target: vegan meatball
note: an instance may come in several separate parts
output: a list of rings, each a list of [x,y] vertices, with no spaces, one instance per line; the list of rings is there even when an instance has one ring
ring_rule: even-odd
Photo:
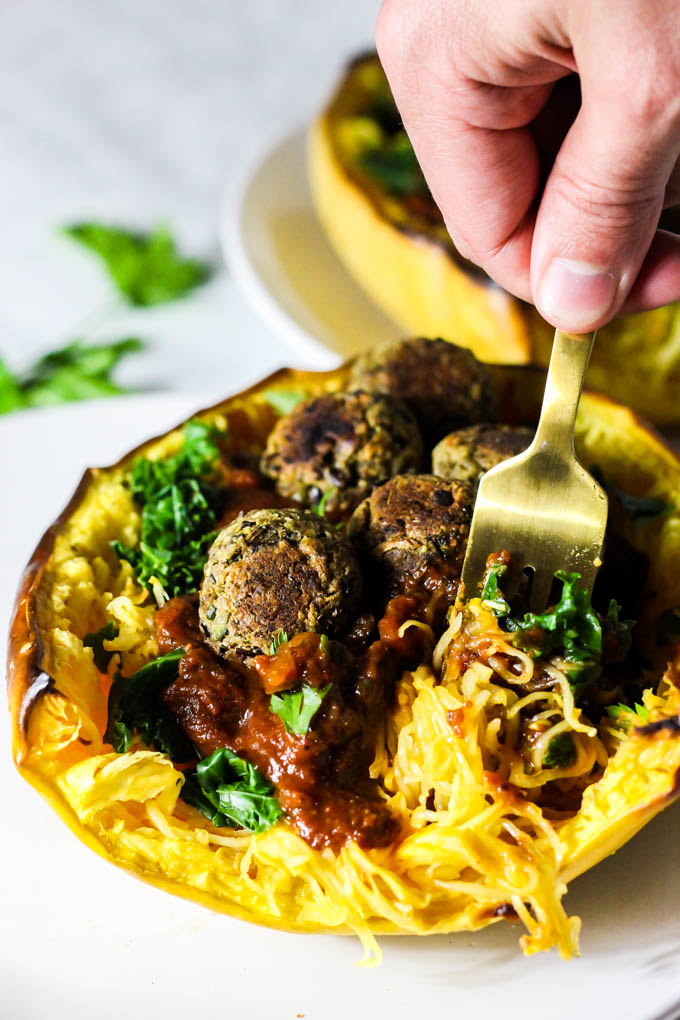
[[[481,424],[465,427],[449,434],[434,448],[432,455],[432,469],[434,474],[441,477],[476,484],[483,473],[500,463],[520,453],[528,447],[534,434],[528,429],[506,425]]]
[[[427,475],[397,476],[374,490],[352,515],[347,530],[361,557],[377,566],[389,594],[397,594],[409,587],[441,586],[442,581],[453,596],[459,581],[472,514],[473,490],[468,484]]]
[[[199,595],[199,620],[209,645],[220,655],[244,658],[268,652],[271,642],[280,630],[290,637],[302,632],[314,631],[332,637],[342,632],[353,621],[361,595],[361,575],[352,549],[346,538],[326,520],[310,511],[293,509],[266,509],[253,511],[237,519],[219,533],[210,550]]]
[[[415,419],[403,403],[388,395],[359,392],[326,394],[304,401],[279,420],[270,434],[261,462],[261,471],[274,480],[279,494],[314,507],[323,501],[324,511],[333,519],[349,512],[376,486],[394,475],[421,469],[423,455],[422,442]]]
[[[352,386],[368,391],[388,393],[402,400],[415,415],[424,437],[430,444],[434,444],[448,432],[465,425],[492,420],[495,416],[495,401],[490,377],[484,365],[477,361],[471,351],[441,339],[415,338],[379,345],[357,359],[353,368],[350,381]]]

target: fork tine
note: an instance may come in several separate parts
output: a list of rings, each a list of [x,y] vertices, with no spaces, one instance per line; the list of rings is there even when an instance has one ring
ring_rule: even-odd
[[[528,601],[536,614],[546,608],[556,569],[580,573],[584,587],[591,591],[599,563],[607,516],[607,498],[602,489],[576,459],[573,443],[574,424],[583,380],[594,336],[572,336],[556,331],[540,421],[533,443],[525,452],[492,468],[480,481],[462,575],[465,599],[478,596],[488,555],[505,549],[511,554],[513,569],[508,572],[508,593],[512,583],[511,574],[519,572],[525,565],[533,567],[534,575]]]

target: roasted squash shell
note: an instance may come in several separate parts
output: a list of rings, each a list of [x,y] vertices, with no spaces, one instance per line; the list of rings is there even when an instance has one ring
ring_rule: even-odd
[[[471,349],[481,360],[502,363],[534,363],[547,366],[552,342],[552,331],[532,306],[513,298],[457,253],[442,223],[430,225],[409,211],[402,199],[389,194],[357,170],[355,155],[343,127],[351,118],[365,114],[377,90],[386,91],[386,82],[376,54],[370,53],[356,58],[348,67],[328,105],[309,130],[308,171],[317,213],[334,250],[362,288],[409,335],[440,336]],[[653,311],[620,318],[600,330],[589,368],[588,385],[639,411],[658,425],[680,424],[680,302]]]
[[[159,887],[242,919],[300,932],[355,931],[375,956],[377,933],[433,933],[475,929],[519,914],[528,929],[523,948],[529,952],[557,945],[565,956],[576,951],[577,919],[568,919],[560,903],[567,882],[618,848],[678,795],[680,770],[680,695],[675,662],[668,664],[649,723],[630,732],[598,781],[587,789],[580,810],[562,825],[552,824],[532,807],[523,843],[510,844],[499,829],[503,820],[525,810],[516,794],[484,773],[473,733],[456,734],[446,720],[448,694],[429,668],[421,667],[404,690],[392,722],[397,741],[404,733],[404,761],[430,781],[428,769],[458,792],[439,819],[418,823],[405,794],[393,802],[412,828],[396,846],[363,851],[349,843],[338,855],[310,848],[284,821],[258,835],[215,828],[178,797],[183,777],[166,756],[143,748],[116,755],[104,741],[107,693],[112,676],[99,674],[82,636],[114,617],[120,631],[115,646],[126,673],[156,655],[152,601],[109,547],[113,538],[135,542],[140,519],[123,480],[135,455],[166,456],[181,443],[180,427],[142,445],[112,467],[87,470],[68,506],[40,542],[23,576],[11,628],[8,683],[15,763],[24,778],[40,792],[79,838],[101,855]],[[680,463],[674,453],[630,411],[599,395],[584,395],[577,425],[578,451],[585,464],[597,463],[609,479],[631,492],[664,500],[671,512],[651,525],[622,524],[629,540],[651,557],[649,588],[642,627],[652,628],[658,615],[680,603]],[[235,450],[260,451],[276,417],[271,393],[292,390],[311,395],[343,387],[348,366],[322,375],[284,369],[248,390],[199,413],[201,419],[226,425]],[[491,367],[501,394],[501,420],[526,424],[534,418],[543,379],[536,369]],[[466,761],[464,786],[457,763]],[[665,670],[660,660],[654,685]]]

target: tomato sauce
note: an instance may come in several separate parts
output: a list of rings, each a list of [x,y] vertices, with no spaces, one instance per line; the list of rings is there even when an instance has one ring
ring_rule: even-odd
[[[427,635],[419,628],[409,628],[399,637],[400,625],[420,612],[416,598],[404,595],[390,601],[378,626],[379,637],[366,645],[359,655],[353,655],[343,646],[312,633],[297,635],[271,655],[259,656],[248,664],[220,659],[203,641],[198,622],[196,595],[172,599],[155,614],[159,649],[163,653],[179,647],[187,649],[179,664],[179,677],[163,694],[166,703],[203,758],[224,746],[243,756],[274,784],[281,809],[300,835],[315,848],[329,847],[336,852],[349,840],[367,848],[391,844],[399,836],[399,824],[389,811],[369,773],[379,732],[401,671],[422,662]],[[329,688],[305,735],[288,732],[281,718],[270,709],[271,692],[299,688],[301,684]],[[364,619],[362,632],[365,644],[368,625]]]

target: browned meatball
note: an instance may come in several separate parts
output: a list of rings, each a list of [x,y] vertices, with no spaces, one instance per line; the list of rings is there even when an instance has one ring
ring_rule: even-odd
[[[290,637],[302,632],[312,631],[332,636],[340,633],[353,621],[361,596],[361,577],[352,547],[343,534],[321,517],[309,511],[293,509],[266,509],[251,512],[237,519],[219,533],[210,550],[199,595],[199,619],[208,642],[217,653],[224,656],[248,657],[267,652],[274,637],[282,630]]]
[[[376,565],[389,594],[395,594],[414,587],[438,587],[443,583],[451,595],[456,591],[461,571],[472,513],[473,493],[469,485],[428,475],[397,476],[379,487],[357,508],[348,525],[348,533],[363,558]]]
[[[465,427],[449,434],[434,448],[432,455],[432,472],[441,477],[476,484],[483,473],[500,463],[520,453],[528,447],[534,434],[528,429],[506,425],[481,424]]]
[[[415,419],[403,403],[389,396],[362,392],[323,394],[303,402],[279,420],[270,434],[261,461],[261,472],[274,479],[279,494],[314,507],[323,500],[324,511],[332,518],[350,512],[371,489],[396,474],[420,470],[423,456],[422,441]]]
[[[451,430],[469,424],[492,420],[495,416],[495,402],[491,380],[486,369],[469,350],[440,339],[415,338],[379,345],[357,359],[352,370],[351,385],[368,391],[389,393],[403,400],[416,417],[424,437],[432,445]]]

